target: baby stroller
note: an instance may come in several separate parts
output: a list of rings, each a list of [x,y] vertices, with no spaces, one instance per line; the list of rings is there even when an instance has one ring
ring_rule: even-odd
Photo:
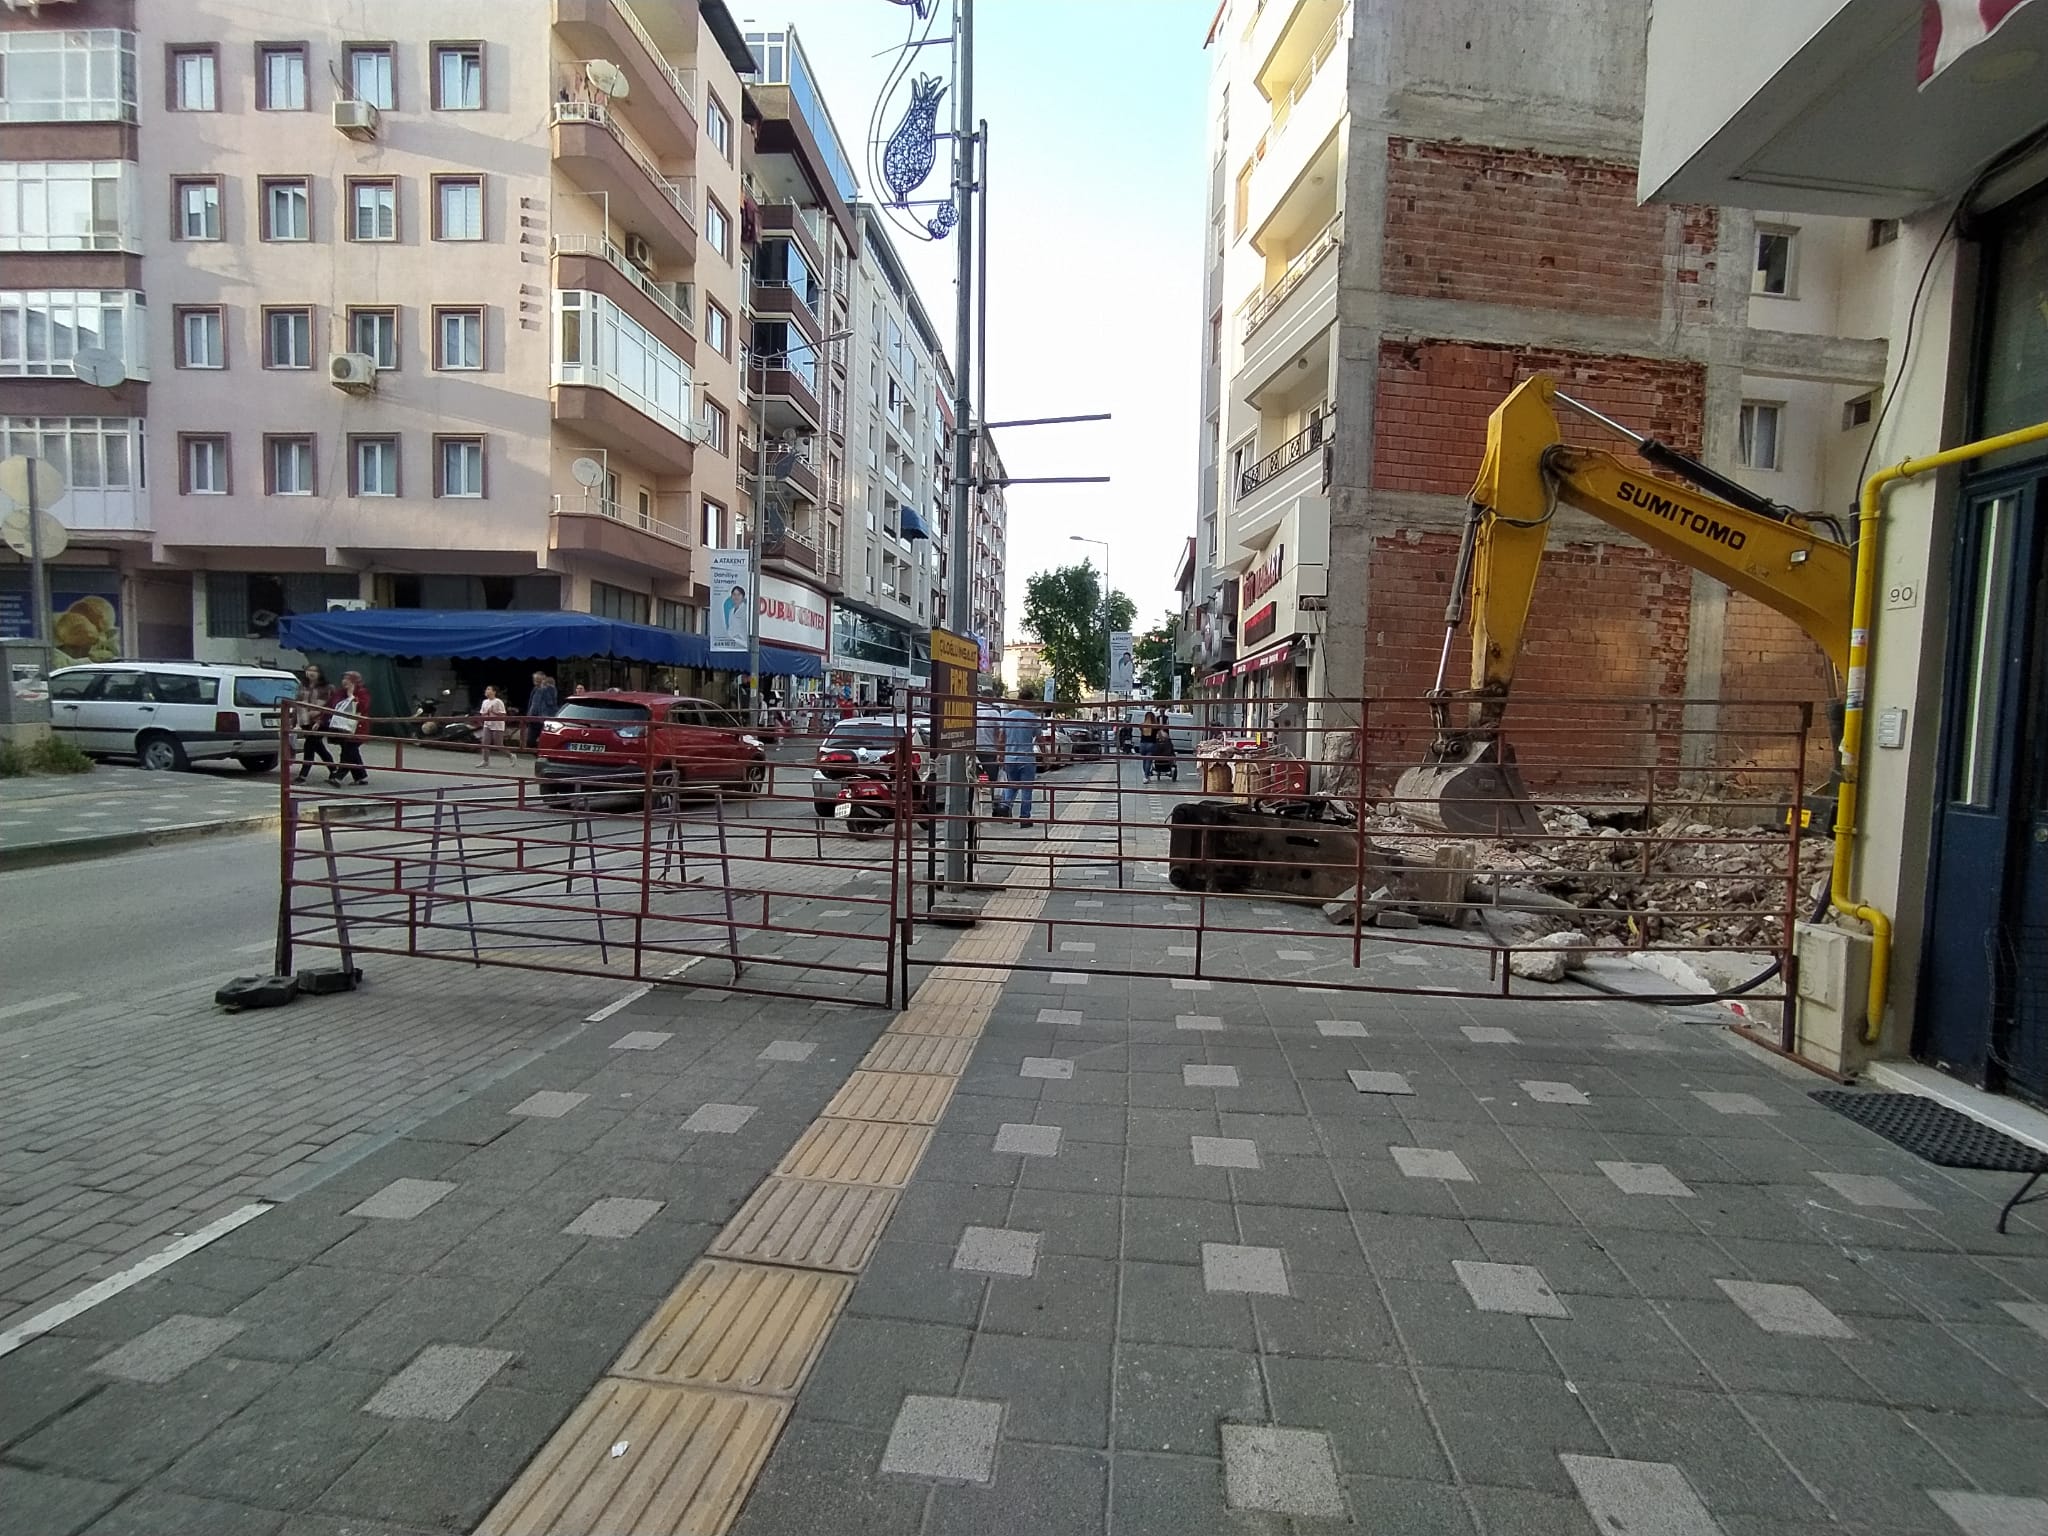
[[[1178,776],[1176,748],[1171,727],[1162,725],[1153,740],[1151,759],[1151,769],[1154,779],[1170,779],[1177,782]]]

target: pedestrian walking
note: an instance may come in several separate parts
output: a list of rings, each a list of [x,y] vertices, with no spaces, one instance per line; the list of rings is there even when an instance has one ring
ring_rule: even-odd
[[[361,739],[368,729],[369,718],[366,710],[368,694],[358,673],[351,671],[344,674],[340,690],[329,707],[329,718],[334,730],[339,758],[338,765],[330,770],[330,782],[338,783],[351,776],[357,784],[367,783],[368,773],[361,755]]]
[[[1153,780],[1157,724],[1156,716],[1149,710],[1143,714],[1140,726],[1138,748],[1142,763],[1143,778],[1147,781]]]
[[[532,687],[527,700],[525,711],[527,718],[524,730],[526,745],[530,750],[536,749],[542,725],[545,719],[559,708],[559,695],[553,678],[544,672],[536,671],[532,678]]]
[[[503,747],[507,707],[494,685],[486,685],[483,698],[479,705],[479,734],[482,764],[492,764],[494,750]]]
[[[319,665],[309,665],[296,692],[293,711],[301,745],[301,765],[296,775],[296,782],[304,783],[309,776],[316,757],[328,766],[330,781],[334,776],[334,759],[327,744],[328,706],[336,692],[327,682]]]
[[[1014,704],[1003,711],[1001,729],[1003,786],[995,816],[1016,818],[1024,828],[1033,826],[1033,786],[1036,775],[1036,745],[1039,728],[1038,717],[1028,709]]]

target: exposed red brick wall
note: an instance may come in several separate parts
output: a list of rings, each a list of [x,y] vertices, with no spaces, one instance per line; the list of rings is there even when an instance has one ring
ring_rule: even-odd
[[[1463,494],[1470,489],[1483,453],[1488,415],[1514,386],[1539,371],[1555,374],[1564,390],[1637,432],[1645,432],[1685,451],[1697,452],[1702,435],[1705,392],[1704,367],[1692,363],[1429,340],[1416,342],[1382,341],[1374,422],[1373,485],[1378,490]],[[1627,446],[1613,435],[1567,411],[1560,415],[1567,440],[1610,449]]]
[[[1825,782],[1834,755],[1824,706],[1831,693],[1831,668],[1824,654],[1793,622],[1743,594],[1732,593],[1728,597],[1724,629],[1721,697],[1725,700],[1777,705],[1810,702],[1814,706],[1811,729],[1806,739],[1803,771],[1809,786]],[[1788,733],[1798,721],[1791,708],[1739,707],[1723,711],[1722,728],[1729,733],[1719,757],[1730,766],[1790,767],[1796,753]],[[1782,796],[1790,787],[1781,778],[1775,786]]]
[[[1675,255],[1682,306],[1705,298],[1701,277],[1713,269],[1714,211],[1637,206],[1637,169],[1624,163],[1461,143],[1396,138],[1389,141],[1387,214],[1382,265],[1386,289],[1396,294],[1648,319],[1662,315],[1668,247],[1675,222],[1680,244]]]

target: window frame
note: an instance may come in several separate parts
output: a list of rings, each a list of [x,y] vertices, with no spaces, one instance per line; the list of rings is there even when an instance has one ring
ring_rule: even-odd
[[[401,307],[393,305],[347,306],[344,313],[348,351],[371,355],[380,372],[399,372],[402,353]],[[385,364],[376,353],[358,345],[357,322],[361,317],[384,316],[389,318],[391,339],[391,363]]]
[[[306,176],[263,176],[258,178],[259,198],[259,240],[268,243],[310,243],[313,238],[313,220],[311,194],[311,178]],[[297,236],[279,236],[272,215],[271,194],[275,189],[298,187],[304,196],[305,232]]]
[[[433,434],[433,499],[483,500],[488,498],[488,452],[486,435],[471,433]],[[474,444],[477,452],[477,487],[476,491],[452,492],[447,489],[446,466],[446,452],[453,446]]]
[[[350,498],[375,499],[397,499],[403,494],[402,436],[392,432],[369,433],[351,433],[346,436],[347,454],[347,487]],[[391,489],[387,491],[364,491],[361,473],[361,449],[371,443],[390,444]]]
[[[399,178],[395,176],[352,176],[345,178],[346,208],[345,239],[358,243],[399,243],[403,228],[399,195]],[[387,188],[391,195],[392,231],[389,236],[374,235],[364,236],[357,233],[357,194],[360,189],[375,187]]]
[[[181,174],[172,176],[172,200],[171,237],[174,242],[205,243],[221,243],[225,238],[224,176],[216,174]],[[184,199],[188,190],[210,188],[213,194],[214,232],[210,235],[189,235],[185,233],[185,216]]]
[[[432,240],[453,243],[481,243],[488,239],[488,215],[486,178],[481,172],[437,173],[431,176],[432,193],[430,236]],[[446,233],[442,200],[444,190],[456,186],[473,186],[476,190],[476,233],[472,236],[457,236]]]
[[[731,410],[707,392],[701,398],[698,416],[701,423],[708,427],[716,425],[718,430],[703,444],[721,455],[730,455],[731,431]]]
[[[1750,291],[1752,296],[1791,300],[1798,297],[1800,230],[1796,225],[1757,224],[1756,228]],[[1785,256],[1783,286],[1777,291],[1766,286],[1766,269],[1763,263],[1764,241],[1773,238],[1785,241]]]
[[[223,432],[181,432],[177,434],[179,475],[179,494],[184,495],[233,495],[233,466],[230,434]],[[194,485],[192,452],[200,443],[217,443],[219,447],[219,464],[222,484],[216,489],[197,489]]]
[[[400,97],[397,64],[397,44],[393,41],[351,41],[343,47],[343,74],[351,99],[364,100],[381,111],[398,110]],[[388,103],[374,101],[359,91],[354,66],[357,56],[383,55],[389,65],[390,86]]]
[[[1758,399],[1742,399],[1738,412],[1738,462],[1742,468],[1762,473],[1781,473],[1784,468],[1783,454],[1786,402]],[[1742,420],[1752,412],[1770,411],[1772,421],[1771,444],[1771,462],[1763,463],[1755,462],[1743,445]],[[1752,429],[1750,447],[1755,446]]]
[[[732,217],[715,196],[707,192],[704,225],[704,240],[723,260],[730,262],[732,258]],[[712,220],[714,213],[723,229],[724,240],[714,239],[712,233]]]
[[[227,350],[226,305],[177,305],[172,308],[174,355],[174,369],[204,371],[223,371],[228,367]],[[189,318],[211,314],[215,322],[219,347],[219,361],[209,364],[192,362],[186,334],[186,323]]]
[[[730,360],[733,329],[731,315],[716,301],[705,298],[705,340],[719,356]],[[712,340],[713,320],[715,314],[718,328],[722,333],[723,343]]]
[[[261,327],[261,365],[266,371],[306,371],[313,368],[313,343],[315,308],[311,305],[266,305],[259,308]],[[279,362],[273,343],[272,326],[274,320],[293,315],[304,317],[306,348],[306,361],[302,363]]]
[[[215,113],[221,111],[221,85],[218,44],[166,44],[166,110],[173,112]],[[208,65],[212,102],[205,106],[189,106],[184,104],[180,82],[181,67],[186,60],[204,58]]]
[[[704,495],[700,497],[700,523],[699,530],[703,547],[711,550],[727,547],[720,540],[734,531],[730,524],[730,509],[712,497]],[[714,514],[717,527],[713,528]]]
[[[487,306],[469,305],[433,306],[432,315],[431,363],[433,371],[478,372],[487,371],[488,356],[487,339]],[[476,325],[477,361],[474,365],[450,364],[447,360],[444,324],[447,319],[462,315],[475,316]]]
[[[309,42],[301,41],[262,41],[255,45],[256,68],[255,99],[256,110],[264,112],[310,112],[312,108],[312,86]],[[276,106],[270,99],[270,65],[273,58],[289,58],[294,56],[298,59],[301,101],[298,106]]]
[[[318,492],[318,478],[317,437],[309,433],[265,433],[263,439],[264,495],[269,496],[295,498],[315,496]],[[306,487],[301,490],[281,490],[278,485],[276,452],[279,448],[289,444],[303,444],[306,451]]]
[[[732,115],[715,93],[707,87],[705,93],[705,134],[729,165],[734,158]],[[718,124],[724,125],[722,135],[718,130]]]
[[[429,102],[433,111],[484,111],[488,98],[487,51],[483,39],[436,39],[429,42]],[[442,84],[443,58],[447,55],[472,51],[476,54],[476,102],[472,105],[450,105],[443,99]]]

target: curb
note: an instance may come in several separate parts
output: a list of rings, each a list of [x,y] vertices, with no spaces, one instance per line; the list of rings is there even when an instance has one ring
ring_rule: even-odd
[[[177,825],[10,848],[0,848],[0,873],[86,861],[116,854],[207,838],[277,830],[283,819],[278,812]],[[363,814],[339,805],[328,813],[338,820],[363,819]]]

